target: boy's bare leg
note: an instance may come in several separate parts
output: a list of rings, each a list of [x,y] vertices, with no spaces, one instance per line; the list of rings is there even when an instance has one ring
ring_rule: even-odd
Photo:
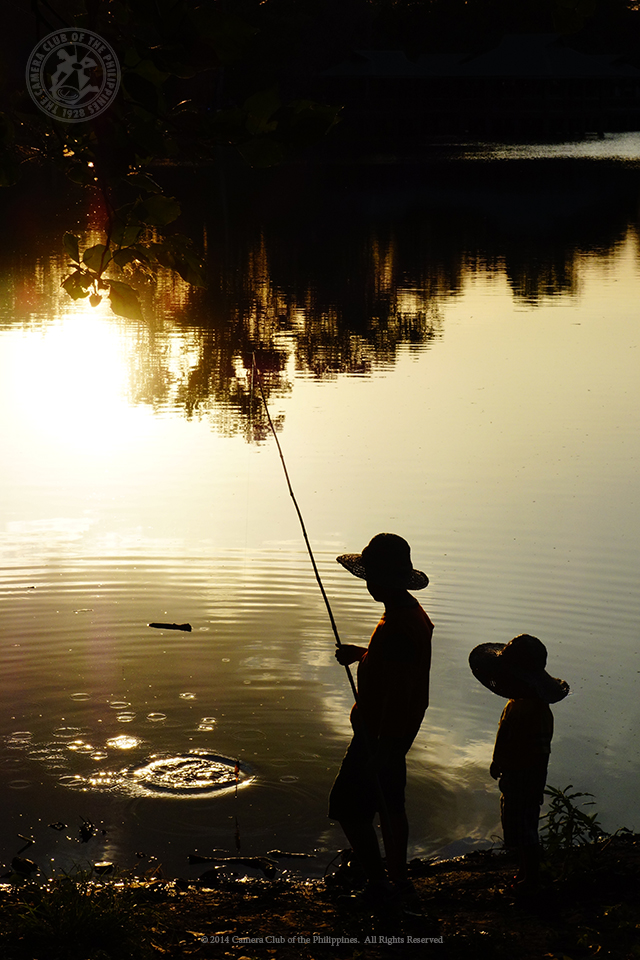
[[[354,854],[365,873],[370,883],[387,883],[384,865],[381,855],[377,836],[372,822],[354,820],[339,822],[350,844]]]
[[[540,854],[540,847],[536,845],[529,845],[520,848],[519,869],[516,881],[518,885],[526,886],[528,888],[535,888],[539,880]]]
[[[388,813],[381,817],[381,827],[385,850],[387,869],[390,879],[395,883],[407,880],[407,852],[409,827],[405,810],[398,812]]]

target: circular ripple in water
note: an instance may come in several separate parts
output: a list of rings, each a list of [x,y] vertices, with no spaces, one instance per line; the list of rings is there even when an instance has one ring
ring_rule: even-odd
[[[9,749],[20,749],[29,745],[32,739],[32,733],[28,731],[16,731],[6,738],[6,744]]]
[[[139,767],[133,768],[130,772],[136,792],[152,795],[171,795],[184,797],[189,796],[199,797],[231,790],[236,788],[235,761],[227,758],[200,751],[192,751],[176,756],[152,757]],[[243,764],[238,771],[237,786],[245,785],[253,780],[252,772]]]
[[[11,780],[8,785],[11,789],[17,790],[28,789],[31,785],[31,781],[24,779]]]
[[[56,737],[63,740],[72,740],[76,738],[83,732],[80,727],[65,726],[54,729],[53,734]]]

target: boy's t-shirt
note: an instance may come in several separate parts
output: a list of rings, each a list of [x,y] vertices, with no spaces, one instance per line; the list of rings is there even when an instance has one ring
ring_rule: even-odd
[[[493,755],[493,760],[503,773],[534,767],[546,767],[549,757],[553,732],[553,716],[549,704],[537,698],[510,699],[505,707],[500,720]]]
[[[431,658],[431,638],[434,624],[417,601],[410,606],[385,612],[373,633],[366,652],[359,663],[357,672],[358,702],[351,711],[351,723],[356,726],[360,718],[364,719],[369,735],[375,737],[384,736],[413,739],[418,731],[429,702],[429,678]]]

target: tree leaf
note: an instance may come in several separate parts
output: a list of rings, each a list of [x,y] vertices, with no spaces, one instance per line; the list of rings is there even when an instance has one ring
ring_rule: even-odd
[[[149,263],[149,257],[141,248],[131,245],[115,252],[112,259],[118,266],[123,267],[130,263],[137,262],[145,264]]]
[[[69,257],[76,263],[80,263],[79,244],[79,238],[71,233],[70,232],[66,232],[63,239],[64,248]]]
[[[246,53],[259,29],[228,13],[215,9],[213,4],[200,4],[189,11],[189,15],[195,25],[198,35],[211,44],[217,56],[223,64],[231,64]]]
[[[105,244],[97,244],[85,250],[82,259],[84,264],[91,270],[100,275],[111,260],[111,254]]]
[[[147,245],[147,250],[152,258],[163,267],[170,269],[175,269],[175,259],[172,252],[165,242],[160,243],[151,243]]]
[[[341,119],[340,115],[343,108],[341,106],[321,104],[313,101],[305,100],[296,100],[287,105],[286,112],[286,124],[280,124],[285,127],[287,138],[297,146],[305,146],[315,143],[327,134]]]
[[[14,125],[10,117],[4,112],[0,112],[0,142],[5,143],[12,142],[14,139]]]
[[[75,300],[87,297],[90,289],[93,283],[93,279],[86,273],[81,270],[76,270],[65,279],[61,285],[71,297]]]
[[[138,200],[136,202],[123,205],[116,210],[116,214],[111,233],[111,239],[114,244],[120,247],[127,247],[134,243],[139,237],[142,232],[143,228],[137,216],[137,211],[139,204]]]
[[[10,186],[17,182],[20,174],[17,158],[14,152],[14,148],[15,134],[14,125],[9,117],[4,113],[0,112],[0,186]]]
[[[174,198],[159,194],[148,197],[137,210],[137,214],[144,223],[155,226],[164,226],[174,221],[181,214],[181,207],[178,201]]]
[[[18,164],[4,158],[0,158],[0,186],[11,186],[18,182],[20,172]]]
[[[194,77],[198,71],[198,64],[190,61],[174,59],[163,62],[170,74],[181,79],[190,79]]]
[[[144,110],[140,111],[134,107],[128,116],[130,141],[134,145],[139,161],[151,160],[155,157],[163,157],[171,156],[173,149],[171,137],[166,125],[158,123]]]
[[[178,273],[181,278],[191,285],[205,287],[206,283],[204,274],[205,266],[202,259],[193,248],[190,240],[182,235],[178,234],[164,239],[161,243],[149,244],[147,249],[159,264]]]
[[[109,280],[109,297],[112,311],[117,315],[130,319],[137,320],[143,320],[143,315],[137,294],[130,285],[120,281]]]
[[[148,193],[154,194],[158,194],[162,193],[162,188],[147,174],[138,172],[138,173],[129,174],[126,179],[126,182]]]
[[[174,256],[175,268],[184,281],[192,285],[204,287],[206,286],[204,261],[195,250],[190,239],[180,234],[175,234],[166,240]]]
[[[273,86],[251,96],[244,102],[244,108],[247,114],[246,128],[249,133],[254,136],[273,131],[277,126],[277,122],[270,119],[281,106],[281,102],[278,92],[277,87]]]
[[[148,58],[143,60],[139,60],[135,66],[135,74],[147,81],[155,87],[160,88],[169,77],[169,73],[158,69],[155,63]],[[125,77],[129,77],[133,71],[125,72]]]
[[[128,71],[124,73],[123,82],[124,88],[131,98],[151,113],[156,113],[158,108],[158,95],[156,87],[153,82],[136,72]]]
[[[285,151],[282,145],[276,141],[265,138],[256,138],[237,145],[237,149],[251,167],[266,167],[273,166],[281,162],[285,154]]]
[[[66,170],[67,176],[71,181],[84,186],[93,185],[97,179],[94,167],[90,167],[85,163],[74,163],[71,167]]]
[[[187,254],[175,254],[175,269],[181,277],[186,282],[194,286],[206,287],[206,283],[204,276],[204,268],[201,260],[192,252]]]

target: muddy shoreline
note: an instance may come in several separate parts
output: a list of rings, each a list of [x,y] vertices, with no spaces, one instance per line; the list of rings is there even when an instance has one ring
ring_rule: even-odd
[[[550,863],[539,895],[519,901],[506,891],[514,870],[511,859],[488,850],[447,861],[412,860],[411,875],[419,895],[419,904],[410,911],[376,916],[352,899],[355,886],[351,880],[318,880],[233,878],[205,869],[199,880],[112,881],[101,886],[88,885],[81,896],[85,910],[92,897],[97,901],[94,919],[78,917],[76,906],[64,901],[54,910],[51,900],[54,894],[32,885],[4,889],[0,897],[0,951],[7,960],[116,960],[144,960],[148,957],[243,958],[271,957],[282,960],[311,960],[332,955],[347,960],[404,956],[407,951],[442,958],[490,958],[524,960],[600,957],[630,960],[639,956],[640,906],[640,835],[625,833],[574,851],[566,861]],[[105,926],[110,909],[122,911],[114,930]]]

